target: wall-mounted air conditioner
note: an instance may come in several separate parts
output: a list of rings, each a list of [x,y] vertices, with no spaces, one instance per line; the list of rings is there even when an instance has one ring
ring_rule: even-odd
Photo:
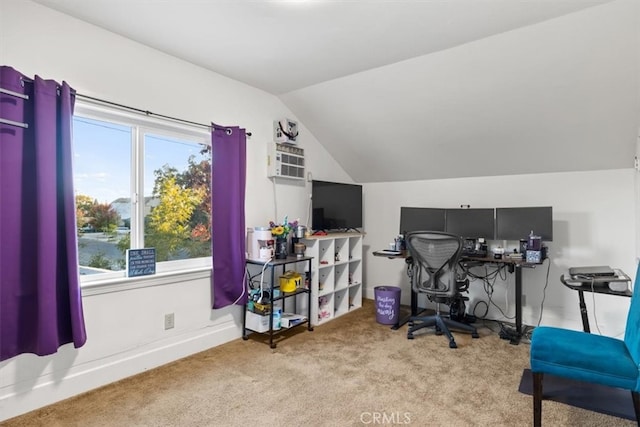
[[[268,144],[268,177],[276,177],[303,180],[305,177],[305,168],[304,149],[287,144],[282,144],[273,142]]]

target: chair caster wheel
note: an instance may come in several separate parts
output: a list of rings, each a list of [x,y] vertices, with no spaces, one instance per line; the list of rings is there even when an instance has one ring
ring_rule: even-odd
[[[479,334],[476,332],[472,333],[472,338],[479,338]]]
[[[443,335],[443,332],[440,330],[436,330],[435,334],[438,335]]]
[[[243,336],[242,339],[246,341],[247,339],[248,341],[248,336]]]
[[[456,345],[455,341],[450,341],[449,343],[449,347],[452,348],[457,348],[457,343]]]
[[[407,337],[407,339],[412,339],[410,340],[414,339],[414,338],[413,334],[408,334]]]

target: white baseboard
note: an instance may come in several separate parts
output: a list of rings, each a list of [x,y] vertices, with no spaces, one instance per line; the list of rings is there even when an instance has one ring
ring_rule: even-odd
[[[114,382],[166,364],[239,338],[242,332],[235,322],[231,321],[206,330],[194,332],[184,336],[179,336],[171,342],[154,343],[123,353],[106,358],[96,363],[77,366],[61,379],[53,379],[48,376],[34,381],[27,390],[0,390],[0,422]]]

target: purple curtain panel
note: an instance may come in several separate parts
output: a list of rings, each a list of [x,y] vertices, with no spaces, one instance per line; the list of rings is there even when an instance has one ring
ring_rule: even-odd
[[[79,277],[71,147],[72,121],[75,93],[65,81],[61,84],[38,77],[28,78],[10,67],[2,66],[0,70],[0,87],[15,94],[28,95],[28,100],[12,94],[0,93],[0,119],[27,124],[27,128],[0,123],[0,360],[5,360],[23,353],[46,355],[54,353],[64,344],[73,343],[76,348],[82,346],[86,341]]]
[[[245,262],[245,208],[244,204],[246,179],[246,130],[238,127],[223,127],[212,124],[212,202],[212,246],[213,264],[212,287],[213,308],[217,309],[233,304],[243,305],[246,301],[242,298],[245,292],[244,278]]]

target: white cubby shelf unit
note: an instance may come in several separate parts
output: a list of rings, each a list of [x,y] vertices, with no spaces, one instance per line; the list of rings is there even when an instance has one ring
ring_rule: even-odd
[[[316,325],[324,323],[358,308],[362,307],[362,293],[363,289],[362,278],[362,246],[363,234],[354,232],[345,233],[330,233],[322,236],[314,235],[300,240],[306,245],[305,255],[313,258],[312,263],[311,286],[312,299],[311,316],[312,324]]]

